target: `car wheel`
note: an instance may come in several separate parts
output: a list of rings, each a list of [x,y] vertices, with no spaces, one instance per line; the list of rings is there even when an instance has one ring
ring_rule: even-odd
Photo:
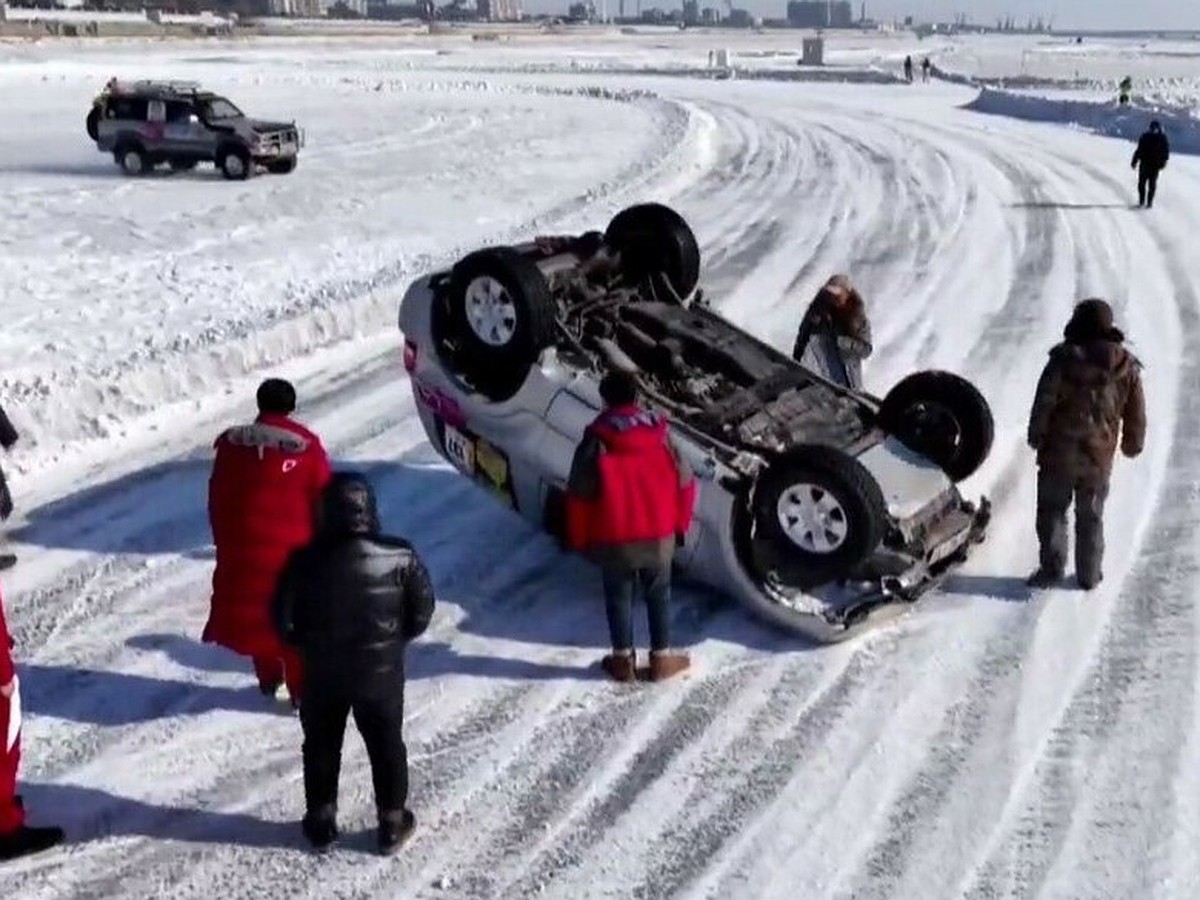
[[[894,385],[882,402],[879,414],[879,425],[909,448],[933,461],[956,483],[976,472],[989,455],[994,439],[994,419],[987,400],[969,381],[953,373],[933,370],[912,373]]]
[[[620,255],[620,266],[627,279],[636,283],[657,272],[663,273],[680,300],[686,300],[696,288],[700,275],[700,251],[694,234],[684,219],[672,209],[656,202],[628,207],[615,215],[605,232],[605,242]]]
[[[99,107],[94,105],[87,115],[85,122],[86,131],[89,138],[94,141],[98,139],[98,126],[101,116],[101,111]]]
[[[296,168],[297,162],[297,157],[288,157],[288,158],[276,160],[268,163],[267,168],[268,172],[272,174],[286,174],[290,173]]]
[[[225,147],[218,152],[217,165],[226,179],[231,180],[245,180],[250,177],[253,166],[252,160],[247,150],[241,147]]]
[[[783,582],[804,589],[843,577],[876,550],[888,526],[886,505],[881,489],[869,472],[854,458],[834,448],[820,445],[803,445],[785,453],[769,465],[756,484],[753,503],[755,538],[768,544],[773,569]]]
[[[556,305],[545,278],[534,262],[508,248],[493,248],[471,253],[453,267],[449,286],[448,323],[449,337],[458,344],[455,364],[480,393],[495,401],[507,400],[518,391],[541,352],[553,344],[556,336]]]
[[[114,159],[125,174],[131,176],[140,176],[146,174],[152,167],[146,154],[142,148],[136,145],[127,144],[119,147],[114,151]]]

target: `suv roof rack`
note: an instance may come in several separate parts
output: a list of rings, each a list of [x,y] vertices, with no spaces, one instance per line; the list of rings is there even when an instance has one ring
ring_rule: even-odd
[[[143,79],[130,82],[123,82],[113,77],[107,85],[113,93],[159,93],[192,94],[200,90],[201,84],[196,81]]]

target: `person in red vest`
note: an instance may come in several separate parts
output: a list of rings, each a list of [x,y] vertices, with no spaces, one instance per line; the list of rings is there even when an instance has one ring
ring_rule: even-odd
[[[601,567],[612,650],[602,661],[602,668],[617,681],[633,681],[637,674],[631,619],[634,586],[641,585],[648,609],[650,646],[650,678],[656,681],[672,677],[690,666],[688,655],[669,650],[669,597],[673,555],[691,524],[696,495],[694,474],[671,440],[664,417],[638,406],[638,385],[634,375],[617,370],[604,376],[599,389],[605,408],[587,428],[572,461],[566,494],[567,547],[583,552]]]
[[[302,665],[298,654],[281,642],[272,624],[271,605],[279,578],[292,552],[307,544],[313,536],[320,495],[332,476],[330,462],[319,437],[290,417],[296,406],[296,392],[289,382],[274,378],[263,381],[257,392],[259,415],[252,423],[230,427],[215,440],[216,457],[209,483],[208,511],[216,552],[210,615],[202,635],[205,642],[216,643],[251,659],[263,695],[276,698],[282,684],[294,708],[299,708],[303,680]]]
[[[2,597],[0,597],[0,860],[7,860],[43,851],[59,844],[64,840],[64,832],[59,826],[31,827],[26,824],[24,805],[16,790],[20,753],[21,712],[19,681],[10,652],[14,643],[9,633],[5,617]]]

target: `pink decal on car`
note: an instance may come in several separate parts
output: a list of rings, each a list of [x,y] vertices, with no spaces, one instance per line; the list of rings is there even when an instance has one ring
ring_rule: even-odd
[[[442,419],[457,427],[464,427],[467,423],[467,417],[455,399],[440,389],[426,384],[414,377],[413,382],[416,395],[420,402],[426,406]]]

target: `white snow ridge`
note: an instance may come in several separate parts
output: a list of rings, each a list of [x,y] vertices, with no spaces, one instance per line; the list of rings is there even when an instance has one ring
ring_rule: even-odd
[[[802,900],[1193,900],[1200,895],[1200,630],[1195,602],[1200,586],[1200,173],[1189,112],[1200,95],[1200,59],[1185,45],[1107,41],[1049,48],[1024,38],[829,37],[822,73],[797,66],[795,34],[587,29],[548,35],[531,28],[490,42],[445,35],[0,42],[0,312],[0,399],[24,435],[4,464],[20,510],[5,530],[20,561],[3,579],[27,715],[20,787],[33,823],[63,824],[67,846],[0,867],[5,898],[68,898],[714,898]],[[956,576],[909,615],[839,647],[810,648],[715,597],[677,590],[673,628],[695,660],[692,673],[663,685],[615,686],[597,674],[607,637],[598,575],[444,466],[424,439],[401,364],[395,312],[406,281],[473,248],[533,234],[601,228],[625,204],[665,201],[689,218],[704,248],[706,291],[732,321],[787,349],[807,300],[831,273],[847,271],[865,294],[877,339],[865,380],[876,394],[916,367],[954,369],[984,390],[998,420],[994,454],[963,491],[995,502],[990,538]],[[322,435],[337,463],[362,466],[378,486],[386,528],[411,538],[433,573],[440,603],[431,631],[410,648],[406,728],[418,831],[395,859],[370,853],[375,812],[364,748],[349,728],[340,786],[341,848],[319,857],[304,845],[299,723],[263,702],[246,662],[201,642],[213,565],[205,506],[211,442],[223,426],[251,414],[255,384],[268,373],[295,380],[302,419]],[[1028,594],[1022,582],[1035,563],[1033,458],[1024,440],[1033,384],[1075,301],[1108,297],[1144,368],[1150,427],[1143,456],[1117,462],[1108,506],[1105,581],[1096,591]],[[228,183],[211,170],[128,179],[86,137],[90,99],[111,76],[198,79],[258,117],[296,119],[308,135],[295,173]],[[1152,211],[1136,210],[1129,135],[1096,110],[1128,71],[1139,103],[1181,136]],[[944,77],[912,85],[892,81],[905,54],[931,55]],[[704,62],[713,47],[732,48],[734,78],[709,78]],[[1020,75],[1020,101],[998,95],[1004,75]],[[1086,130],[1046,121],[1056,104]]]

